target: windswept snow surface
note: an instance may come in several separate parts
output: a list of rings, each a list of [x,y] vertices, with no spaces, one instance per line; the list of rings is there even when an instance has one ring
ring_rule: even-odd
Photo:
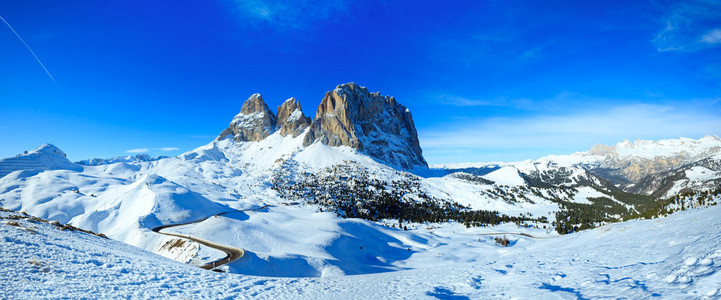
[[[61,231],[51,225],[26,219],[10,220],[6,218],[17,213],[0,212],[0,254],[0,298],[23,299],[51,297],[88,298],[128,297],[139,298],[212,298],[335,299],[411,298],[415,299],[518,298],[588,299],[605,298],[641,299],[659,297],[668,299],[703,298],[719,298],[721,290],[721,205],[708,208],[687,210],[666,218],[618,223],[570,235],[544,239],[506,234],[511,241],[507,248],[496,245],[492,236],[477,235],[488,230],[481,228],[466,229],[459,225],[448,224],[442,228],[409,230],[383,229],[384,235],[367,236],[374,231],[361,228],[379,226],[363,221],[350,221],[339,229],[327,228],[323,230],[348,235],[343,250],[352,251],[353,236],[364,243],[402,243],[411,247],[403,261],[411,269],[351,276],[337,276],[336,270],[328,270],[327,276],[319,278],[268,277],[211,272],[176,262],[125,244],[74,231]],[[307,226],[313,226],[313,218],[327,218],[321,214],[310,218]],[[517,231],[514,227],[492,229],[496,231]],[[309,239],[325,239],[321,236],[309,235]],[[242,215],[228,220],[244,219]]]
[[[499,169],[492,172],[483,176],[483,178],[490,180],[494,182],[499,185],[516,186],[525,184],[525,180],[521,176],[516,168],[509,166],[504,166]]]

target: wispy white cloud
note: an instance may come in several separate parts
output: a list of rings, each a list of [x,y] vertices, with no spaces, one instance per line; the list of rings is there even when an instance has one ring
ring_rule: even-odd
[[[721,45],[721,17],[721,2],[713,0],[695,0],[675,3],[666,9],[668,11],[662,20],[662,28],[652,41],[660,52],[679,51],[695,51],[706,48]]]
[[[568,154],[588,148],[597,143],[611,144],[626,139],[654,139],[688,137],[698,137],[708,134],[721,134],[721,114],[704,111],[698,108],[667,105],[636,104],[584,111],[565,115],[548,115],[524,118],[497,118],[456,123],[428,130],[419,131],[421,144],[427,159],[432,163],[460,162],[464,161],[534,159],[547,154]],[[708,99],[707,104],[719,99]]]
[[[495,101],[478,99],[472,99],[460,96],[454,95],[441,95],[437,97],[439,103],[448,105],[464,107],[467,106],[503,106],[503,100],[499,99]]]
[[[134,148],[136,149],[131,149],[125,151],[128,153],[144,153],[149,151],[149,149],[147,148]]]
[[[164,151],[168,152],[166,151],[176,151],[180,149],[176,147],[160,147],[162,148],[158,148],[158,150]]]
[[[346,13],[352,0],[290,0],[280,1],[258,0],[232,0],[233,5],[237,8],[244,20],[255,24],[259,23],[272,26],[279,29],[304,29],[316,22],[327,19],[337,17]]]
[[[524,51],[519,55],[517,59],[521,61],[527,61],[538,58],[540,56],[541,56],[544,51],[555,44],[556,42],[555,40],[551,40],[541,44],[533,47]]]
[[[505,97],[498,97],[492,100],[472,98],[465,97],[457,95],[446,95],[445,94],[433,98],[439,104],[462,107],[485,106],[495,106],[502,107],[500,106],[521,107],[529,107],[533,101],[526,98],[515,98],[513,99]]]
[[[714,29],[702,36],[701,41],[708,44],[717,44],[721,43],[721,29]]]
[[[577,100],[590,100],[587,96],[581,95],[577,93],[568,92],[564,91],[552,97],[545,99],[516,98],[503,96],[496,97],[492,99],[475,98],[452,94],[436,94],[429,91],[425,96],[431,101],[443,105],[448,105],[462,107],[483,106],[512,107],[530,110],[537,110],[543,106],[543,108],[549,108],[544,103],[548,103],[571,102]]]

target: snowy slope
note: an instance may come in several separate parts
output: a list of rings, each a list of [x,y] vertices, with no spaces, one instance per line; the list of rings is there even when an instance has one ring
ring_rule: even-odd
[[[517,169],[509,166],[501,167],[501,168],[483,176],[482,177],[489,180],[501,185],[516,186],[525,184],[525,180],[522,178]]]
[[[705,191],[717,189],[721,186],[721,171],[711,169],[701,166],[693,166],[680,172],[685,176],[673,182],[671,187],[664,193],[664,197],[668,198],[680,193],[690,191]]]
[[[275,185],[278,178],[294,183],[308,174],[352,188],[359,176],[367,176],[368,182],[377,182],[391,193],[399,193],[409,203],[450,201],[477,210],[495,211],[511,216],[547,217],[548,223],[534,225],[546,227],[549,232],[562,203],[590,204],[593,198],[607,198],[632,211],[633,207],[597,190],[603,183],[579,166],[564,167],[550,162],[531,161],[460,166],[467,176],[461,176],[457,169],[429,169],[413,174],[393,169],[349,147],[332,147],[319,143],[303,147],[303,136],[282,136],[277,132],[258,142],[236,142],[231,139],[217,140],[176,157],[147,161],[126,161],[95,166],[55,165],[54,169],[17,171],[0,178],[0,206],[106,234],[111,238],[184,262],[204,263],[223,254],[190,241],[184,245],[188,251],[167,248],[176,242],[170,237],[151,232],[152,227],[195,221],[221,212],[273,205],[264,212],[238,213],[172,229],[177,232],[191,234],[202,239],[247,250],[246,259],[228,265],[229,271],[245,274],[283,276],[324,276],[343,274],[359,274],[407,269],[407,249],[428,247],[416,237],[398,238],[379,225],[360,225],[327,212],[328,206],[303,205],[304,199],[284,198]],[[385,241],[364,242],[387,236],[395,237],[390,249]],[[438,225],[408,224],[412,229]],[[352,205],[360,207],[365,199],[354,199]],[[394,187],[400,182],[409,184],[411,189]],[[548,185],[536,186],[527,182],[535,180]],[[346,252],[362,246],[365,252]],[[387,220],[388,225],[398,220]]]
[[[39,147],[35,150],[15,157],[0,159],[0,177],[5,176],[15,171],[30,170],[38,171],[47,170],[65,169],[72,170],[82,170],[81,166],[72,163],[66,158],[66,154],[52,144],[46,144]]]
[[[55,226],[25,219],[13,220],[7,219],[12,213],[0,213],[0,262],[0,288],[3,298],[21,299],[50,297],[89,298],[128,297],[195,298],[254,297],[280,299],[397,298],[431,299],[436,298],[554,298],[566,299],[629,298],[637,299],[659,297],[668,299],[721,297],[721,205],[709,208],[689,210],[660,219],[619,223],[575,234],[546,239],[535,239],[507,234],[512,243],[506,248],[494,244],[492,236],[477,235],[487,230],[479,228],[466,229],[458,224],[430,230],[423,228],[407,231],[388,229],[388,235],[375,238],[391,245],[403,239],[414,242],[409,256],[402,260],[406,270],[351,276],[331,276],[333,272],[322,278],[299,278],[265,277],[211,272],[175,262],[124,244],[73,231],[60,231]],[[369,226],[369,222],[359,221],[356,226]],[[520,230],[508,227],[494,229],[513,231]],[[347,228],[340,231],[349,235]]]
[[[275,169],[285,160],[292,160],[308,171],[349,161],[353,161],[378,168],[392,170],[347,147],[330,147],[319,143],[302,148],[302,137],[294,138],[275,134],[260,142],[237,143],[231,140],[216,141],[177,157],[150,161],[134,161],[88,166],[74,170],[22,171],[0,178],[0,204],[6,208],[25,211],[35,216],[55,220],[89,230],[103,233],[111,238],[185,262],[199,258],[210,259],[218,255],[211,250],[192,243],[186,244],[192,253],[176,253],[164,248],[172,239],[149,231],[156,226],[189,222],[222,212],[285,202],[269,186]],[[263,245],[250,249],[249,254],[263,256],[257,261],[258,269],[255,274],[318,276],[332,263],[346,260],[345,256],[336,257],[326,252],[341,253],[339,246],[319,254],[313,251],[295,252],[299,263],[314,265],[301,273],[272,271],[285,266],[284,259],[294,253],[281,251],[265,252],[259,250],[276,248],[273,240],[261,239]],[[269,220],[264,220],[258,230],[264,234],[272,231],[273,223],[286,224],[292,230],[308,224],[305,219],[280,217],[288,214],[274,213]],[[339,243],[345,236],[334,234],[327,238],[311,243],[302,240],[288,246],[293,248],[305,244],[311,247],[321,247],[325,244]],[[204,223],[196,227],[203,231],[197,236],[210,240],[226,232],[222,227],[204,227]],[[345,265],[342,272],[358,273],[366,261],[359,260]],[[342,221],[329,213],[323,221],[333,226]],[[302,236],[309,232],[290,230],[288,236]],[[316,208],[298,208],[303,214],[313,212]],[[253,220],[241,224],[250,226]],[[221,242],[234,241],[223,238]]]

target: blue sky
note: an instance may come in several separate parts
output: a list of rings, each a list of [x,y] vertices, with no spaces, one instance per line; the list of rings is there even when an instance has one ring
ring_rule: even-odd
[[[299,99],[306,113],[312,116],[324,93],[342,83],[351,81],[391,96],[411,109],[428,163],[518,160],[585,150],[597,143],[612,144],[627,139],[699,138],[707,134],[721,135],[721,13],[720,1],[602,1],[592,4],[575,1],[247,1],[203,1],[2,1],[0,7],[1,15],[36,54],[39,62],[7,25],[0,22],[0,157],[8,157],[50,141],[65,151],[71,160],[146,152],[155,155],[176,155],[208,143],[222,131],[249,95],[259,91],[273,109],[291,96]]]

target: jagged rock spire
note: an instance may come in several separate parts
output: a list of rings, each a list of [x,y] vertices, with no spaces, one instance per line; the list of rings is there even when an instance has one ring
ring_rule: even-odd
[[[288,135],[295,137],[302,133],[310,124],[310,118],[304,115],[299,102],[294,98],[290,98],[284,102],[281,106],[278,107],[277,120],[276,128],[280,130],[280,134],[285,136]]]
[[[221,140],[232,134],[234,140],[238,142],[243,141],[260,141],[273,133],[275,129],[276,119],[275,115],[268,107],[260,94],[257,93],[250,96],[243,104],[240,113],[235,116],[227,129],[226,129],[219,135],[218,140]]]

